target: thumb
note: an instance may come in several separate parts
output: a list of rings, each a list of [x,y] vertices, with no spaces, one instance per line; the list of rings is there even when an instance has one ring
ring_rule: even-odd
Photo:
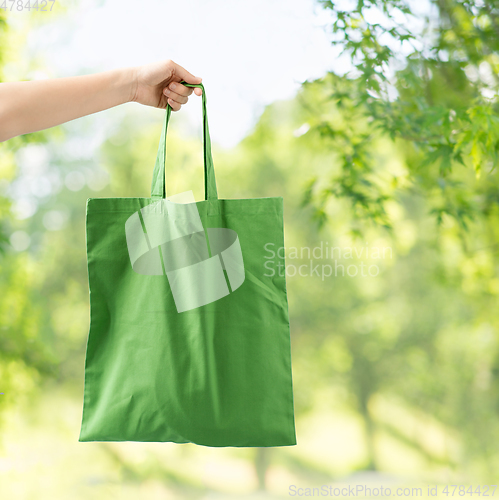
[[[185,69],[179,65],[175,63],[174,64],[174,72],[176,76],[177,76],[188,83],[193,84],[197,84],[201,83],[202,79],[201,77],[197,77],[193,75]]]

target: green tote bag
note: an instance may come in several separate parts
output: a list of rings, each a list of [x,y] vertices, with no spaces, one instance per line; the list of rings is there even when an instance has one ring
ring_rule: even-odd
[[[83,411],[79,441],[127,441],[193,443],[208,446],[266,447],[296,445],[292,383],[290,337],[285,273],[269,272],[267,248],[284,248],[282,197],[246,199],[218,199],[206,109],[206,93],[202,84],[182,84],[202,88],[205,201],[196,202],[189,193],[167,197],[165,182],[166,137],[171,108],[167,108],[154,171],[150,198],[90,198],[86,203],[86,236],[90,307],[90,326],[86,350]],[[271,266],[276,270],[284,268],[284,258],[276,254]]]

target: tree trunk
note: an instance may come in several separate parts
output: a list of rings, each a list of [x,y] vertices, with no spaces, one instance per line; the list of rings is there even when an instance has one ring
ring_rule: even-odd
[[[376,458],[376,454],[374,438],[375,430],[375,424],[370,414],[368,407],[368,398],[364,398],[361,402],[360,408],[362,417],[363,417],[365,430],[365,436],[368,460],[368,464],[366,469],[374,471],[378,470]]]
[[[269,463],[269,459],[270,449],[261,447],[256,449],[256,452],[254,462],[257,477],[258,481],[258,489],[262,491],[266,489],[266,472],[268,468]]]

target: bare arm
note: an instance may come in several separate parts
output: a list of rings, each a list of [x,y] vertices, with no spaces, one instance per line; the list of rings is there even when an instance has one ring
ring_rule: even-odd
[[[186,102],[193,89],[180,84],[182,80],[195,84],[201,82],[201,78],[195,77],[172,60],[135,67],[119,69],[89,75],[42,80],[0,83],[0,142],[4,141],[16,136],[52,127],[68,121],[125,103],[134,101],[147,105],[166,109],[167,102],[175,112]],[[201,89],[195,88],[195,93],[201,96]]]

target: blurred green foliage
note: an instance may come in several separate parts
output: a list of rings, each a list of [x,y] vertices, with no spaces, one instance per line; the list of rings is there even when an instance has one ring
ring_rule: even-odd
[[[324,205],[331,196],[348,198],[361,226],[373,222],[390,228],[390,220],[385,209],[386,202],[409,190],[418,192],[432,201],[428,208],[440,224],[444,215],[450,215],[465,230],[470,222],[487,214],[498,198],[497,188],[473,182],[462,183],[461,169],[472,169],[478,177],[495,178],[499,147],[498,89],[499,59],[498,53],[499,13],[497,3],[489,0],[481,1],[431,0],[422,4],[403,0],[359,0],[350,4],[321,0],[320,4],[331,13],[330,35],[333,42],[351,61],[351,69],[346,76],[325,79],[328,96],[342,111],[343,121],[337,122],[322,114],[316,115],[313,125],[331,149],[337,151],[341,161],[341,170],[316,189],[310,189],[305,201],[314,203],[319,220],[325,219]],[[388,175],[372,155],[371,143],[380,135],[390,138],[411,156],[403,175]]]
[[[499,428],[494,422],[498,411],[498,322],[495,313],[499,290],[497,250],[498,209],[490,210],[486,224],[475,224],[468,227],[466,248],[462,243],[462,229],[455,219],[446,215],[438,227],[430,210],[435,199],[411,189],[385,204],[392,230],[388,232],[380,225],[364,228],[361,240],[350,233],[359,218],[348,199],[341,196],[330,200],[327,206],[329,217],[319,234],[309,218],[315,213],[311,206],[303,211],[300,201],[308,175],[320,179],[342,170],[343,158],[313,126],[305,134],[303,124],[313,124],[319,114],[336,124],[344,122],[343,107],[328,99],[328,85],[336,85],[335,76],[305,85],[294,101],[274,104],[264,112],[254,132],[239,145],[240,158],[235,169],[224,162],[221,183],[228,182],[223,191],[245,197],[257,192],[268,197],[283,192],[286,202],[286,237],[288,264],[297,267],[309,262],[307,254],[302,258],[290,257],[292,248],[319,248],[322,243],[341,249],[343,257],[334,259],[345,266],[362,262],[379,266],[380,275],[373,277],[351,277],[339,274],[323,280],[317,276],[288,277],[288,285],[292,323],[297,408],[300,413],[315,412],[317,405],[316,394],[332,386],[337,388],[336,399],[360,414],[364,422],[367,456],[357,467],[370,469],[393,467],[383,457],[383,440],[390,438],[419,455],[428,466],[448,467],[492,478],[498,459],[493,442]],[[379,178],[391,172],[404,172],[413,154],[379,136],[370,145],[370,154],[379,166]],[[447,445],[440,448],[426,438],[428,429],[422,424],[420,432],[414,433],[408,421],[394,419],[383,401],[393,401],[411,414],[433,419],[443,427],[440,433]],[[494,189],[491,177],[476,179],[472,172],[463,169],[453,175],[464,184],[475,183],[484,189]],[[373,257],[375,248],[390,249],[380,260]],[[356,248],[362,257],[347,258],[347,248]],[[335,264],[330,258],[314,258],[314,264]],[[251,171],[251,180],[240,174]]]

